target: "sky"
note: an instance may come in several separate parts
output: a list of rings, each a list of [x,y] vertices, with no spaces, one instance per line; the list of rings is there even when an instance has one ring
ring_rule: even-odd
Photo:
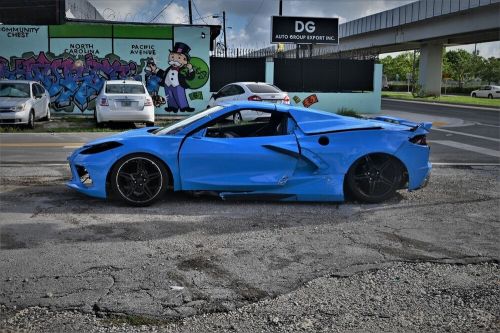
[[[229,48],[262,48],[270,45],[270,17],[278,14],[279,0],[192,0],[193,24],[215,24],[222,25],[222,11],[226,11],[227,43]],[[109,20],[185,24],[189,24],[187,0],[89,0],[104,17]],[[341,23],[414,2],[416,0],[283,0],[283,16],[338,17]],[[500,57],[500,42],[495,42],[476,44],[481,56],[489,57],[493,56]],[[470,51],[474,50],[474,44],[465,46],[454,47],[450,49],[462,48]]]

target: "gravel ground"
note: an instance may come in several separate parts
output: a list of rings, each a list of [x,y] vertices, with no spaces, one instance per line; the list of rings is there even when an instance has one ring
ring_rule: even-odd
[[[99,318],[91,314],[63,311],[53,312],[45,308],[33,307],[19,311],[0,308],[1,332],[153,332],[157,331],[174,332],[288,332],[303,331],[326,332],[400,332],[404,331],[447,332],[475,332],[500,331],[500,267],[496,262],[462,265],[435,263],[408,263],[400,262],[388,264],[384,268],[357,273],[347,276],[330,276],[314,279],[296,290],[273,299],[268,299],[225,313],[216,313],[193,316],[179,321],[165,322],[136,317],[110,317]]]

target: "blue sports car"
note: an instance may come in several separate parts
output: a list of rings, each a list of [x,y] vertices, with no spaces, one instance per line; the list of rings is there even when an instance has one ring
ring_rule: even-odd
[[[416,123],[389,117],[378,117],[371,119],[360,119],[286,105],[257,102],[240,102],[212,107],[165,128],[144,128],[125,132],[93,141],[74,151],[68,159],[73,177],[68,186],[88,195],[101,198],[116,197],[132,205],[142,206],[151,204],[168,191],[215,191],[222,199],[239,198],[270,199],[288,201],[343,201],[347,195],[359,201],[374,203],[388,199],[399,189],[415,190],[424,186],[430,176],[429,147],[425,140],[432,123]],[[232,123],[233,115],[241,111],[257,113],[253,122]]]

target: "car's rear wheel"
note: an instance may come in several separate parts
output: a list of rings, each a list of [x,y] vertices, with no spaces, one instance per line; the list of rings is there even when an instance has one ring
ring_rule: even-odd
[[[357,199],[364,202],[373,203],[383,202],[393,196],[401,183],[403,175],[403,168],[400,162],[390,155],[379,153],[375,153],[363,157],[357,160],[351,167],[347,175],[347,187],[350,193]]]
[[[130,205],[139,206],[146,206],[151,204],[160,198],[166,191],[168,184],[168,172],[162,162],[156,157],[146,154],[132,154],[121,159],[116,163],[111,172],[111,188],[113,196],[121,199]]]
[[[242,122],[242,116],[240,112],[238,112],[233,115],[233,122],[236,124],[238,124]]]
[[[475,98],[477,97],[476,93],[472,93],[472,97]]]

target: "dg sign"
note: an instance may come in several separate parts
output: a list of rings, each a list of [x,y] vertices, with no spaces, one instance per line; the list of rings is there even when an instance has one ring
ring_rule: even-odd
[[[338,18],[325,18],[297,17],[273,16],[271,22],[271,43],[284,43],[307,44],[338,44]]]

